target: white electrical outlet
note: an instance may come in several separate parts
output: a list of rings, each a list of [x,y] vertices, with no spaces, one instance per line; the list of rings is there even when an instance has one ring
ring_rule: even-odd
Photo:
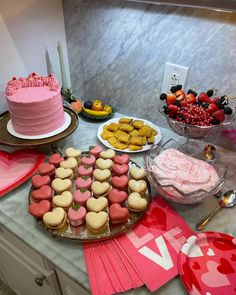
[[[161,93],[165,93],[169,91],[171,87],[176,85],[181,84],[184,89],[185,87],[189,71],[189,67],[187,67],[170,63],[167,62],[165,66],[165,68],[162,85],[161,92]]]

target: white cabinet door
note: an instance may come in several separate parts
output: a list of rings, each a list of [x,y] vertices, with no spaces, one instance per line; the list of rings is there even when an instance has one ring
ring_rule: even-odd
[[[13,291],[20,295],[32,294],[35,295],[61,295],[54,271],[50,270],[46,270],[42,268],[36,264],[29,258],[16,248],[4,238],[0,236],[0,268],[3,273],[6,280]]]

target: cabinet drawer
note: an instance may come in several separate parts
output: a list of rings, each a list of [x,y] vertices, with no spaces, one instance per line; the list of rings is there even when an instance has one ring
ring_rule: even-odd
[[[46,264],[44,260],[40,254],[39,254],[31,248],[21,240],[8,230],[2,225],[0,225],[0,235],[1,235],[13,245],[18,249],[29,257],[36,263],[42,267],[46,267]]]

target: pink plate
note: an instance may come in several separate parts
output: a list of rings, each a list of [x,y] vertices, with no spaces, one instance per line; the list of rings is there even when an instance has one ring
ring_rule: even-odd
[[[10,153],[6,152],[7,151],[0,150],[0,198],[6,194],[20,185],[30,178],[38,168],[38,165],[44,161],[45,155],[35,150],[28,150],[24,149],[20,150]]]
[[[185,288],[190,295],[213,295],[232,294],[236,294],[236,238],[223,233],[211,232],[205,232],[203,233],[199,233],[188,238],[186,242],[182,247],[178,258],[178,266],[181,279]]]

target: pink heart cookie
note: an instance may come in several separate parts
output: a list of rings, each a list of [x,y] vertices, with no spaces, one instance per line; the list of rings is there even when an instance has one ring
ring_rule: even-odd
[[[111,189],[108,193],[108,199],[111,204],[115,203],[119,203],[121,204],[125,202],[128,197],[128,194],[124,191],[119,190],[115,188]]]
[[[30,205],[29,204],[28,211],[32,216],[39,218],[42,218],[45,213],[50,211],[52,207],[51,202],[47,200],[43,200],[38,203],[34,203]]]
[[[85,154],[87,155],[83,155],[83,157],[81,159],[81,163],[82,165],[86,165],[94,167],[95,165],[96,160],[95,156],[94,156],[90,154]]]
[[[31,180],[32,184],[34,188],[39,188],[44,185],[48,185],[51,181],[50,177],[47,175],[43,176],[39,175],[34,175]]]
[[[85,165],[81,165],[81,167],[80,165],[78,169],[77,172],[78,170],[78,175],[81,176],[92,176],[93,174],[93,168],[91,166]]]
[[[86,176],[81,176],[83,177],[78,177],[75,182],[77,189],[84,188],[88,189],[88,191],[91,187],[92,183],[92,179],[90,177]]]
[[[48,185],[44,185],[42,186],[38,189],[32,191],[31,195],[32,199],[36,202],[40,202],[42,200],[50,200],[52,198],[53,192],[52,188]]]
[[[129,214],[129,212],[127,208],[125,207],[121,207],[121,205],[117,203],[115,203],[111,205],[109,209],[109,216],[112,224],[118,224],[126,222],[128,218]]]
[[[130,160],[130,159],[129,155],[125,154],[121,155],[116,155],[113,159],[114,163],[122,165],[120,164],[128,164]]]
[[[55,170],[55,166],[53,164],[41,163],[38,168],[38,173],[43,176],[44,175],[48,175],[52,174]]]
[[[127,175],[123,175],[121,176],[113,176],[111,179],[111,183],[113,187],[114,185],[114,187],[122,190],[123,189],[127,189],[127,187],[129,179]]]
[[[97,145],[95,146],[90,146],[89,149],[89,154],[93,155],[94,156],[96,157],[94,158],[98,158],[101,151],[102,152],[103,150],[104,149]]]
[[[85,221],[85,217],[87,212],[85,208],[81,206],[77,205],[73,205],[73,206],[69,208],[68,213],[68,217],[69,221],[72,226],[77,226],[83,224]]]
[[[52,155],[51,155],[48,161],[50,162],[48,163],[55,165],[57,168],[60,164],[60,162],[64,161],[64,158],[58,154],[56,153]]]
[[[79,189],[73,192],[74,202],[79,205],[81,206],[85,206],[87,201],[91,196],[91,192],[88,190],[84,188],[80,188],[82,189]]]
[[[112,167],[112,171],[114,174],[119,176],[127,174],[129,170],[129,166],[126,164],[114,164]]]

